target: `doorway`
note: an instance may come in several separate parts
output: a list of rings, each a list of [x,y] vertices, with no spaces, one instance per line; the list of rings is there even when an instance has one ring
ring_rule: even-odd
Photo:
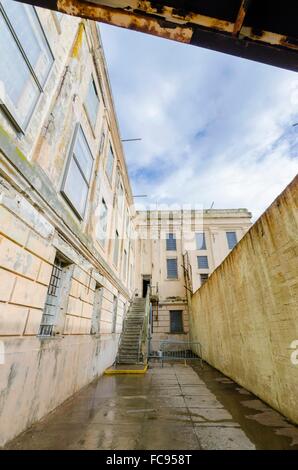
[[[150,286],[151,282],[151,276],[143,276],[142,285],[142,297],[145,298],[147,294],[148,287]]]

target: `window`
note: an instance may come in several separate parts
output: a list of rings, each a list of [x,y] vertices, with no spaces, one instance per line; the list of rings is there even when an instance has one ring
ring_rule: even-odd
[[[172,259],[167,259],[167,278],[170,279],[177,279],[178,277],[177,262],[177,258],[170,258]]]
[[[20,131],[26,128],[34,108],[40,95],[53,63],[53,57],[35,10],[32,6],[8,0],[0,0],[0,81],[2,85],[0,100],[2,107],[12,120],[17,129]]]
[[[103,291],[103,287],[97,284],[95,289],[94,298],[93,310],[91,322],[91,334],[99,334],[100,332],[101,309],[102,305]]]
[[[123,186],[120,180],[119,179],[118,192],[118,205],[117,203],[118,209],[120,216],[122,216],[123,209],[124,203],[124,193]]]
[[[201,232],[200,233],[196,233],[196,249],[199,250],[206,250],[206,244],[205,237],[205,233]]]
[[[77,214],[82,219],[84,215],[86,206],[89,187],[93,163],[93,158],[86,140],[80,125],[77,124],[71,147],[69,159],[61,191]]]
[[[170,313],[170,333],[183,333],[183,311],[179,310],[171,310]]]
[[[126,210],[126,233],[128,239],[130,235],[130,218],[128,210]]]
[[[118,266],[118,262],[119,246],[119,235],[117,230],[116,229],[115,236],[114,252],[113,261],[115,266]]]
[[[233,249],[234,247],[237,243],[236,232],[226,232],[227,240],[229,249]]]
[[[107,234],[108,214],[108,209],[104,199],[102,199],[100,208],[99,221],[97,228],[97,238],[103,246],[105,245]]]
[[[199,269],[203,269],[207,268],[207,269],[209,268],[208,261],[208,257],[206,256],[199,256],[197,257],[198,267]]]
[[[114,156],[113,151],[111,145],[109,147],[109,151],[107,159],[106,168],[106,173],[110,182],[112,182],[113,171],[114,161]]]
[[[176,241],[175,237],[173,233],[169,233],[167,236],[166,243],[166,250],[169,251],[176,251]]]
[[[208,274],[206,273],[202,274],[200,274],[200,278],[201,284],[202,286],[208,279]]]
[[[60,256],[56,256],[53,266],[49,284],[48,289],[46,300],[39,331],[39,336],[52,336],[54,333],[54,328],[57,324],[60,311],[61,307],[61,303],[65,298],[63,300],[61,294],[67,279],[67,267],[70,265],[64,261]],[[65,293],[64,293],[64,297],[68,297]]]
[[[123,264],[123,280],[126,281],[127,264],[127,252],[124,248]]]
[[[103,152],[105,141],[105,131],[103,130],[101,134],[101,138],[100,142],[99,153],[101,154]]]
[[[118,304],[118,300],[117,296],[114,295],[113,298],[113,312],[112,329],[112,333],[114,333],[116,332],[117,316]]]
[[[95,84],[95,83],[92,77],[91,76],[91,80],[89,84],[86,100],[86,107],[88,116],[90,120],[92,126],[95,128],[97,115],[99,104],[99,99]]]

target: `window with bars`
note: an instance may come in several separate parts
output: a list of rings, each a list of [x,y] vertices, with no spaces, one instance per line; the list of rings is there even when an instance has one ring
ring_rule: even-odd
[[[93,158],[81,126],[77,123],[71,146],[69,158],[61,190],[62,193],[81,220],[83,219],[86,207],[93,164]]]
[[[201,232],[200,233],[196,233],[196,249],[199,250],[206,250],[206,249],[205,233]]]
[[[95,83],[93,77],[91,77],[86,98],[86,102],[85,104],[88,116],[90,121],[93,128],[95,128],[97,116],[99,105],[99,99]]]
[[[54,59],[37,14],[35,10],[31,5],[27,5],[9,0],[0,0],[0,82],[2,86],[0,90],[0,106],[4,110],[18,130],[21,131],[26,128],[51,69]]]
[[[199,270],[200,269],[204,269],[209,268],[208,261],[208,257],[206,256],[197,256],[197,261]]]
[[[176,239],[174,234],[173,233],[169,233],[168,235],[167,233],[166,246],[166,250],[169,251],[176,251]]]
[[[56,256],[53,266],[49,284],[48,289],[46,300],[39,331],[39,336],[52,336],[54,332],[54,327],[56,326],[61,305],[61,292],[64,280],[65,270],[69,264],[64,261],[60,256]]]
[[[233,249],[237,242],[236,232],[226,232],[226,235],[229,249]]]
[[[170,333],[174,334],[177,333],[183,333],[183,311],[181,310],[170,310]]]
[[[167,278],[170,279],[177,279],[178,277],[177,258],[168,258],[167,261]]]
[[[200,278],[201,284],[202,286],[208,279],[208,274],[206,273],[202,273],[204,274],[200,274]]]

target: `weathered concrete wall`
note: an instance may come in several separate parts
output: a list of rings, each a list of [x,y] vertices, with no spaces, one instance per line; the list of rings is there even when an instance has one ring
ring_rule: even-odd
[[[103,372],[113,362],[117,349],[118,335],[102,335],[98,337],[87,335],[56,337],[48,339],[41,339],[34,337],[14,337],[0,338],[4,345],[5,356],[5,364],[0,366],[0,447],[32,424],[40,419]]]
[[[298,365],[292,360],[293,356],[293,341],[298,340],[298,217],[297,209],[298,195],[298,176],[292,182],[259,219],[225,260],[213,273],[208,281],[193,296],[190,322],[192,340],[201,342],[205,360],[244,387],[251,391],[294,422],[298,424]]]

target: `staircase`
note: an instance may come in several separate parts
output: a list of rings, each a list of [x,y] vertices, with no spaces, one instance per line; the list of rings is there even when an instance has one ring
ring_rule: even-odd
[[[120,338],[118,354],[116,362],[119,364],[136,364],[142,362],[142,355],[140,349],[140,342],[143,329],[146,305],[146,299],[136,297],[131,305],[126,317],[124,324],[124,328]]]

